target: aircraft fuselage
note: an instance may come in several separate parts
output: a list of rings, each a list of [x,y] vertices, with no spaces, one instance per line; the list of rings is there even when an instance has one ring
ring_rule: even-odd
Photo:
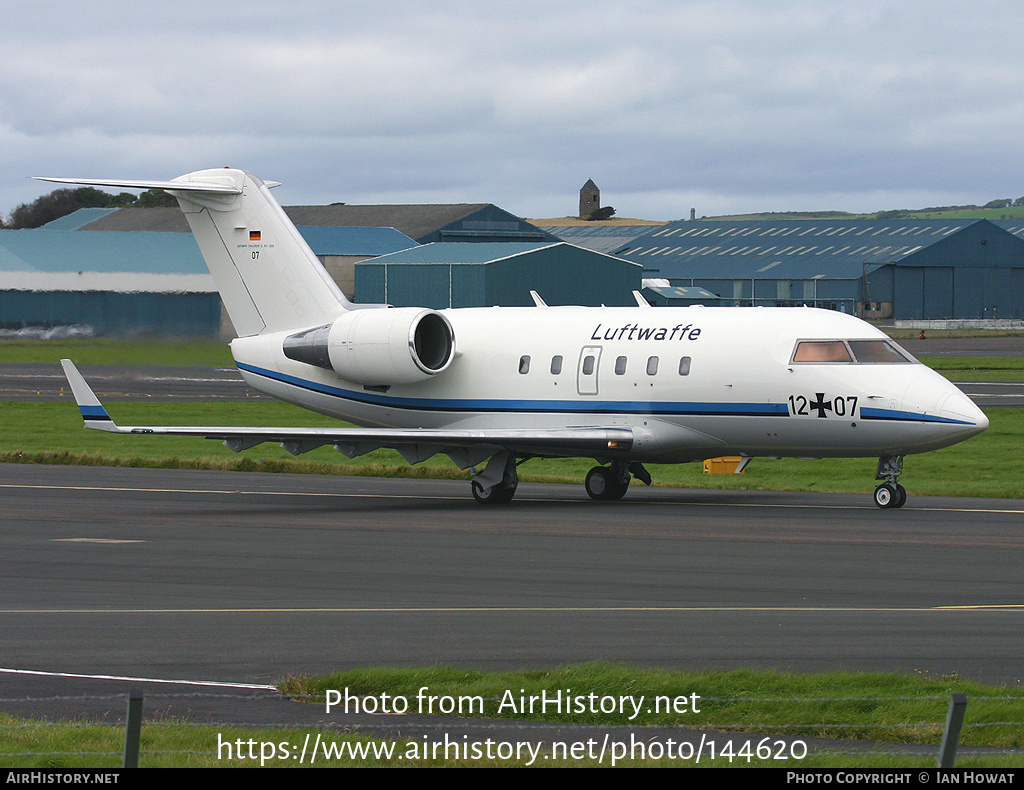
[[[456,357],[447,369],[423,382],[382,387],[352,385],[332,373],[285,357],[280,334],[235,339],[231,347],[242,375],[254,388],[287,401],[361,425],[394,428],[442,428],[479,429],[614,426],[632,429],[635,439],[625,458],[645,462],[687,462],[718,455],[833,457],[905,455],[949,446],[985,429],[986,416],[948,380],[911,358],[880,362],[793,361],[799,341],[888,341],[883,333],[861,320],[833,311],[805,308],[618,308],[540,307],[441,310],[454,330]]]

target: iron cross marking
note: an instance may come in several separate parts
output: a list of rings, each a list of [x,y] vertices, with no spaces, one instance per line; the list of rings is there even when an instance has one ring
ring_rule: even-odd
[[[824,393],[816,393],[816,400],[809,403],[809,408],[818,412],[816,417],[823,418],[827,417],[825,411],[833,411],[832,406],[832,401],[824,401]]]

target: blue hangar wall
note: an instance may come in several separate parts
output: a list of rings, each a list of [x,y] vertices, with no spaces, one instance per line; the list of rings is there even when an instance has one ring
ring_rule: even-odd
[[[645,277],[665,279],[674,287],[700,287],[720,296],[722,305],[818,306],[874,318],[1024,318],[1024,221],[952,220],[820,220],[680,221],[652,230],[614,251],[616,255],[643,265]]]
[[[614,257],[561,242],[549,243],[434,243],[356,263],[356,301],[363,303],[386,303],[396,306],[418,306],[442,309],[450,307],[534,306],[530,291],[534,290],[550,305],[628,306],[637,304],[631,291],[641,289],[641,267]]]

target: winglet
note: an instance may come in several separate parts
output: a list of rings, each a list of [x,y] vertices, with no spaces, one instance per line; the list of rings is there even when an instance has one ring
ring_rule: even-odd
[[[118,431],[117,427],[90,387],[71,360],[62,359],[61,363],[70,386],[87,428],[109,431]]]

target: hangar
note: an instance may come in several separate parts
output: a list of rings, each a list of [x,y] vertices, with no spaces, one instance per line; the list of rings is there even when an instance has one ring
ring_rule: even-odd
[[[869,318],[1022,318],[1024,309],[1024,222],[965,219],[823,220],[675,221],[638,237],[614,251],[617,256],[644,265],[644,278],[664,278],[674,286],[702,287],[720,296],[725,305],[809,305],[839,310]]]
[[[0,271],[3,275],[0,291],[0,328],[17,331],[25,327],[50,328],[64,326],[87,327],[96,334],[126,334],[152,332],[180,337],[217,335],[221,327],[221,305],[219,296],[191,235],[158,233],[84,234],[72,230],[0,230]]]
[[[81,326],[96,334],[120,334],[151,333],[178,337],[232,335],[216,289],[191,232],[131,231],[96,233],[78,232],[80,228],[112,213],[110,209],[83,209],[38,229],[0,230],[0,329],[17,331],[27,327],[50,328],[64,326]],[[308,227],[298,229],[343,290],[352,295],[354,262],[415,245],[413,240],[392,228]]]
[[[530,290],[535,290],[550,305],[630,306],[636,304],[631,291],[641,289],[641,266],[563,242],[548,243],[501,243],[483,244],[433,243],[390,254],[356,264],[356,302],[386,303],[398,306],[421,306],[441,309],[450,307],[513,306],[533,306]]]
[[[552,304],[633,304],[631,290],[640,288],[640,266],[569,245],[490,204],[460,204],[436,206],[320,206],[287,208],[303,236],[345,294],[356,301],[435,306],[533,305],[529,289],[539,289]],[[127,208],[123,209],[83,209],[36,230],[0,230],[0,271],[4,272],[4,285],[0,286],[0,329],[86,325],[97,334],[154,333],[175,336],[231,335],[217,292],[183,216],[178,208]],[[356,263],[418,247],[414,238],[391,227],[366,227],[360,222],[393,222],[424,239],[436,239],[422,247],[431,251],[389,258],[382,266],[365,270],[358,287]],[[405,267],[398,278],[396,266]]]

